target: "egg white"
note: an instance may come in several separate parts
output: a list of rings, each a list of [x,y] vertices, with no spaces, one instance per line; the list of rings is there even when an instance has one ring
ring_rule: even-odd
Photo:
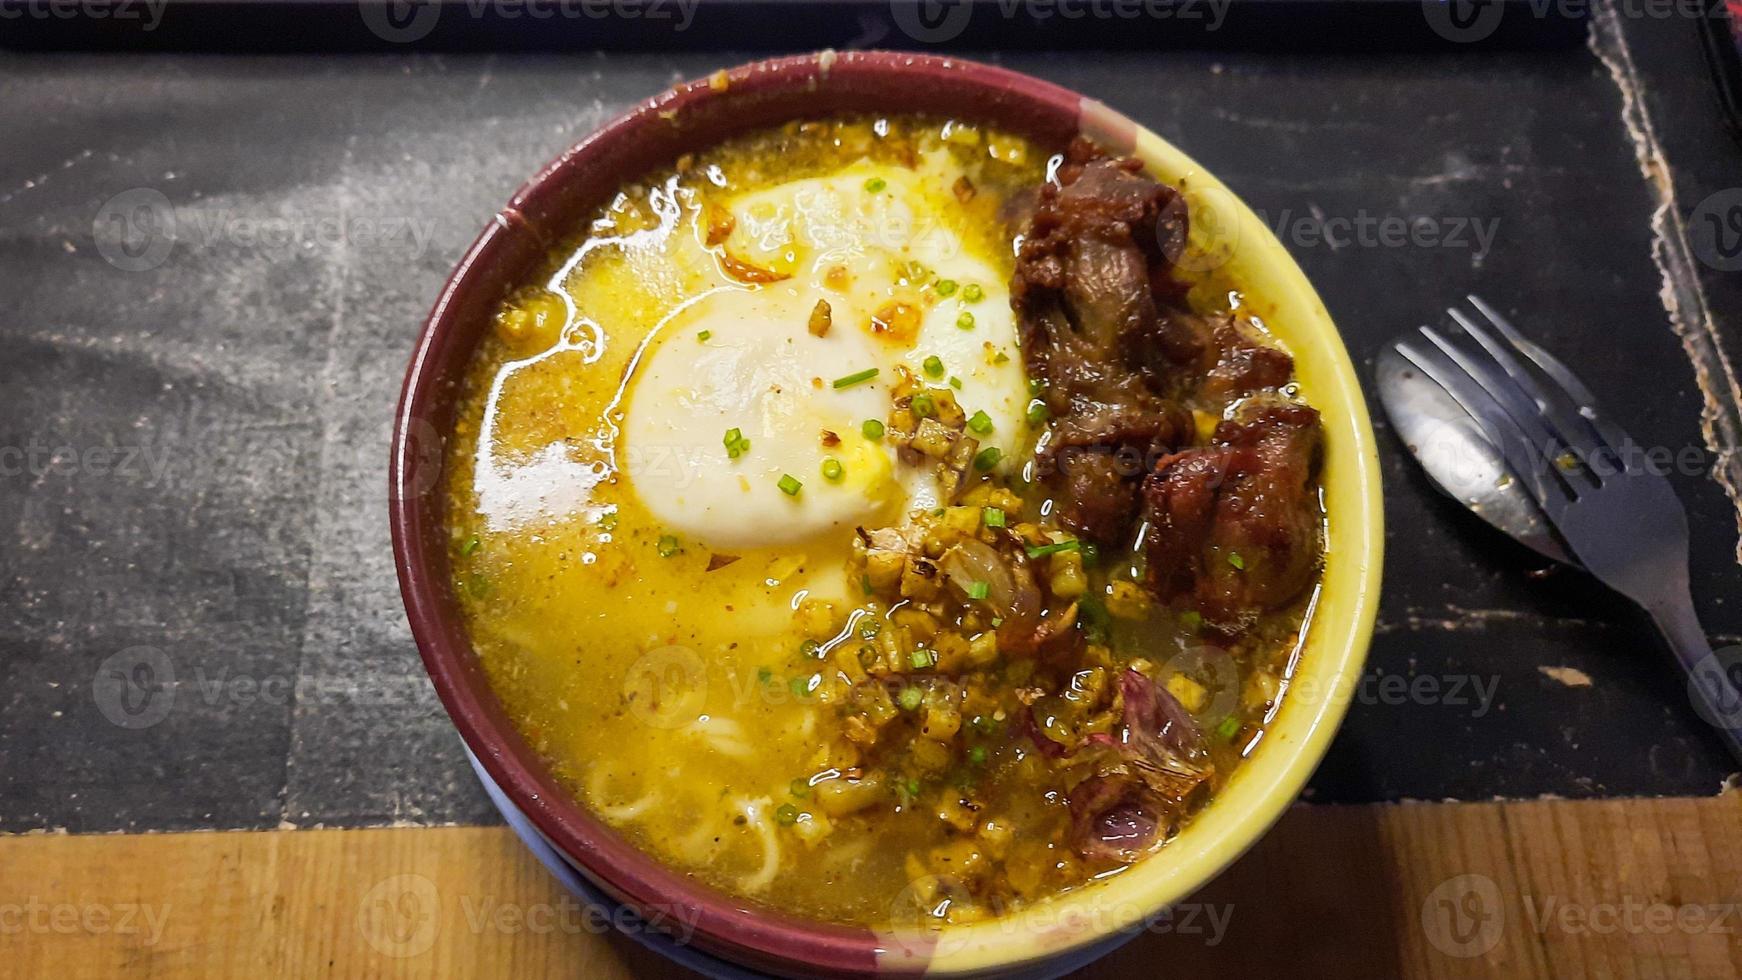
[[[938,502],[932,468],[900,465],[889,445],[861,434],[866,419],[886,420],[900,367],[929,385],[950,389],[966,412],[984,411],[993,426],[979,441],[1010,453],[1021,440],[1026,392],[1006,286],[992,262],[968,249],[949,189],[959,174],[944,151],[909,169],[860,163],[828,176],[784,182],[720,202],[732,215],[732,233],[714,247],[668,249],[671,262],[704,261],[716,285],[661,323],[629,379],[618,465],[652,516],[673,531],[720,550],[789,545]],[[786,277],[774,282],[744,283],[727,273],[729,261]],[[878,329],[877,321],[889,322],[893,303],[907,305],[910,335]],[[813,336],[808,326],[819,301],[828,303],[830,326],[825,336]],[[750,447],[735,459],[726,452],[725,433],[736,427]],[[877,378],[842,389],[832,382],[875,366]],[[697,246],[707,238],[708,215],[699,207],[693,220]],[[840,462],[844,475],[831,482],[822,472],[825,458]],[[802,484],[796,495],[780,489],[785,475]],[[934,377],[923,366],[934,355],[944,368]],[[958,285],[948,297],[935,285],[943,279]],[[982,298],[969,302],[967,285],[978,285]]]

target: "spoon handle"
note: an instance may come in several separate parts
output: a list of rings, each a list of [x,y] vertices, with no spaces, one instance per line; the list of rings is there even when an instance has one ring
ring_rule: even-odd
[[[1742,657],[1722,658],[1714,653],[1696,615],[1689,591],[1684,585],[1669,589],[1646,609],[1672,651],[1688,680],[1690,698],[1701,717],[1716,729],[1735,760],[1742,764],[1742,691],[1728,668],[1733,665],[1742,671]]]

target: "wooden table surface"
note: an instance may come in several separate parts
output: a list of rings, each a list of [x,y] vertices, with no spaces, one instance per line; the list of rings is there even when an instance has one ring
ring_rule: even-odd
[[[1091,970],[1097,977],[1464,977],[1468,976],[1726,978],[1742,975],[1742,793],[1709,798],[1295,807],[1259,845],[1221,878]],[[584,914],[505,828],[456,827],[0,837],[0,973],[25,977],[468,976],[610,977],[687,975]]]

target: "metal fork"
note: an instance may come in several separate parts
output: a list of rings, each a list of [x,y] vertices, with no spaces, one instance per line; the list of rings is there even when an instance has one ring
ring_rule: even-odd
[[[1742,694],[1710,646],[1694,612],[1688,577],[1689,532],[1685,511],[1665,476],[1646,464],[1646,453],[1621,429],[1602,415],[1591,392],[1558,360],[1520,334],[1506,319],[1475,295],[1467,301],[1487,326],[1458,308],[1447,311],[1462,332],[1443,332],[1424,326],[1395,345],[1400,354],[1444,390],[1478,423],[1575,558],[1599,581],[1643,607],[1658,628],[1687,677],[1695,708],[1718,730],[1731,754],[1742,763]]]

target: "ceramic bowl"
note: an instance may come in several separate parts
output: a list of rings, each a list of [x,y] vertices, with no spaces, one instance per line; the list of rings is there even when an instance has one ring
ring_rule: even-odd
[[[1381,497],[1373,434],[1355,372],[1334,324],[1305,276],[1261,221],[1211,175],[1170,144],[1103,104],[1029,76],[957,59],[888,52],[823,53],[758,62],[677,87],[629,111],[565,152],[530,180],[488,225],[450,276],[419,337],[398,405],[391,459],[390,514],[399,577],[410,624],[435,687],[465,741],[503,792],[548,841],[613,899],[681,930],[701,951],[751,968],[785,975],[919,973],[957,976],[1020,970],[1043,971],[1107,948],[1197,890],[1251,846],[1296,798],[1333,738],[1362,668],[1377,605],[1382,543]],[[688,152],[755,128],[840,112],[923,113],[989,123],[1057,149],[1082,132],[1114,152],[1139,157],[1154,176],[1182,188],[1191,209],[1193,245],[1187,256],[1205,275],[1243,291],[1249,308],[1294,355],[1302,392],[1323,414],[1325,437],[1324,498],[1329,536],[1322,586],[1311,611],[1311,629],[1280,711],[1256,748],[1217,798],[1164,849],[1123,873],[995,920],[932,931],[846,927],[779,913],[715,891],[640,852],[572,799],[518,733],[489,686],[467,637],[450,584],[441,501],[443,442],[452,425],[463,370],[509,288],[531,276],[551,244],[579,226],[623,184]]]

